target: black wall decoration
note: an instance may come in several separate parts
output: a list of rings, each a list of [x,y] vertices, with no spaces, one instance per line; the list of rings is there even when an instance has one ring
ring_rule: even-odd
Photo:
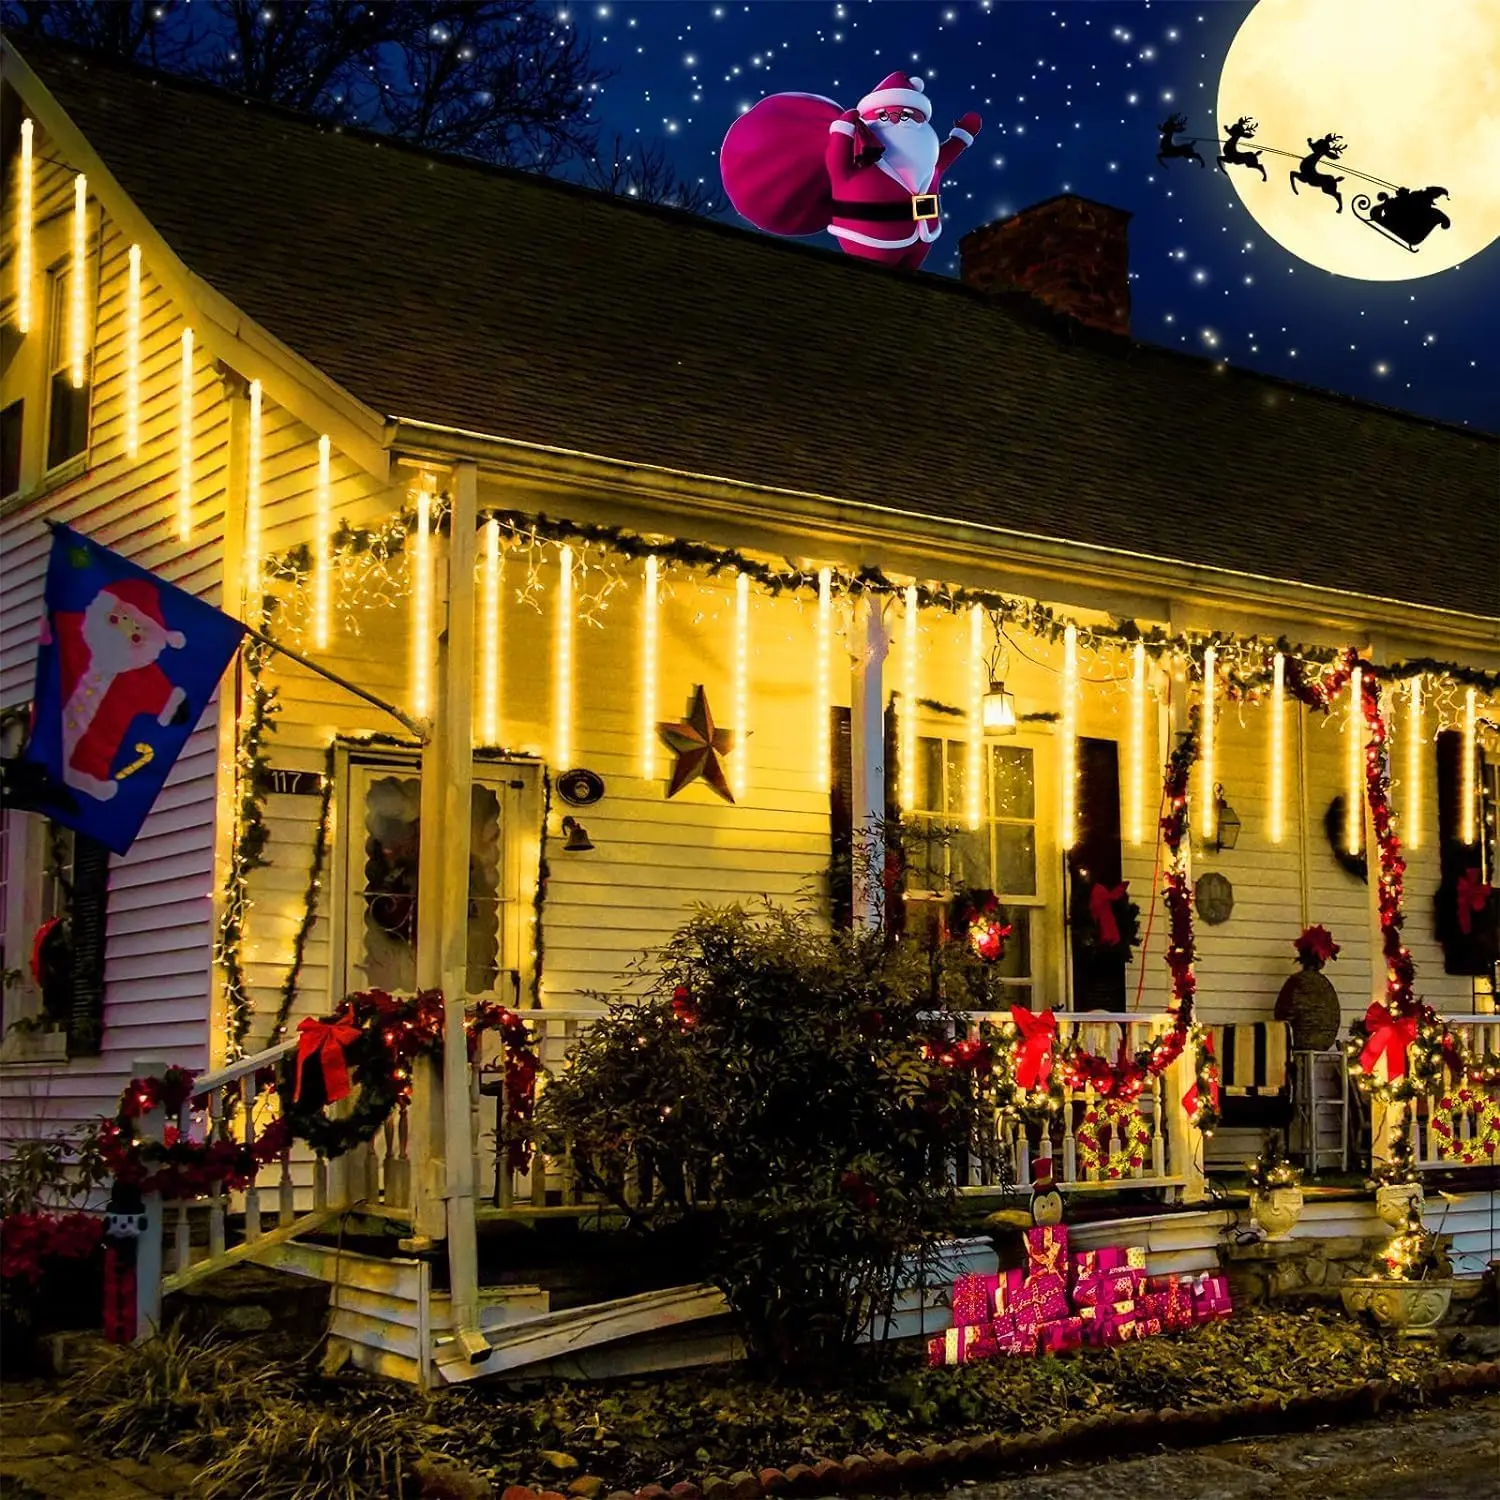
[[[1462,759],[1464,736],[1457,730],[1442,731],[1437,738],[1438,821],[1440,844],[1441,880],[1434,898],[1435,934],[1443,947],[1447,974],[1474,976],[1489,974],[1500,956],[1500,892],[1493,889],[1495,849],[1479,842],[1465,843],[1462,838]],[[1474,829],[1483,841],[1487,830],[1476,809]],[[1476,766],[1475,785],[1484,782]]]
[[[1356,879],[1367,884],[1369,876],[1368,860],[1362,844],[1362,852],[1358,854],[1350,853],[1348,845],[1348,816],[1346,800],[1341,794],[1332,798],[1324,817],[1324,829],[1333,855],[1338,864]]]

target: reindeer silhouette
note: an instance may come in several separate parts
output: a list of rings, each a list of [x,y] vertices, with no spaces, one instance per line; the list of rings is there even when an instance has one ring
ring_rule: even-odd
[[[1260,160],[1260,151],[1241,151],[1239,143],[1254,137],[1258,128],[1257,122],[1247,116],[1243,116],[1228,127],[1224,153],[1217,157],[1218,168],[1227,175],[1226,163],[1253,168],[1259,171],[1263,181],[1267,179],[1266,169]]]
[[[1334,197],[1338,205],[1338,212],[1343,212],[1343,200],[1336,186],[1345,179],[1317,171],[1319,162],[1326,158],[1337,162],[1346,148],[1346,144],[1341,136],[1331,133],[1316,141],[1307,139],[1311,154],[1302,159],[1297,170],[1290,174],[1291,185],[1295,195],[1298,191],[1297,185],[1299,181],[1318,188],[1327,195]]]
[[[1186,129],[1186,116],[1175,112],[1159,125],[1160,137],[1157,161],[1166,168],[1171,158],[1192,158],[1201,168],[1206,165],[1203,157],[1196,151],[1192,142],[1175,142],[1172,136]]]

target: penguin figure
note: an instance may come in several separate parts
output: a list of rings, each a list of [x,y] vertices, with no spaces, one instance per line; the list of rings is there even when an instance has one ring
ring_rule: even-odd
[[[1039,1226],[1059,1225],[1063,1217],[1063,1199],[1052,1178],[1052,1158],[1035,1158],[1032,1164],[1032,1190],[1030,1202],[1030,1212],[1032,1223]]]

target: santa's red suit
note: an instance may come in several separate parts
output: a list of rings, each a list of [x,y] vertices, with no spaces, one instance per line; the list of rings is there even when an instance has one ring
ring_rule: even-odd
[[[785,94],[767,97],[731,125],[721,152],[721,170],[727,194],[738,211],[757,227],[782,235],[834,234],[844,252],[907,269],[917,269],[941,231],[940,187],[943,176],[981,128],[978,114],[965,114],[940,143],[930,124],[931,108],[921,79],[898,72],[889,75],[852,110],[841,111],[834,101],[815,95]]]
[[[112,777],[113,765],[136,716],[153,715],[166,726],[186,697],[155,661],[165,647],[182,648],[184,635],[164,627],[157,590],[147,582],[127,578],[102,589],[83,612],[60,612],[55,616],[63,709],[63,772],[65,784],[103,801],[113,797],[117,786]]]

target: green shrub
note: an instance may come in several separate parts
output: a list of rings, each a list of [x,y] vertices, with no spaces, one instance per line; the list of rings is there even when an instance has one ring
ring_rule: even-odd
[[[930,1244],[950,1221],[956,1203],[951,1168],[987,1108],[979,1082],[988,1064],[984,1048],[955,1050],[947,1043],[932,956],[873,929],[825,931],[810,916],[769,907],[704,912],[687,923],[663,948],[651,988],[642,1000],[616,1004],[581,1042],[568,1068],[548,1086],[540,1107],[544,1139],[569,1142],[580,1176],[650,1232],[688,1227],[704,1236],[708,1271],[734,1310],[751,1356],[783,1367],[827,1364],[886,1320],[913,1253]]]

